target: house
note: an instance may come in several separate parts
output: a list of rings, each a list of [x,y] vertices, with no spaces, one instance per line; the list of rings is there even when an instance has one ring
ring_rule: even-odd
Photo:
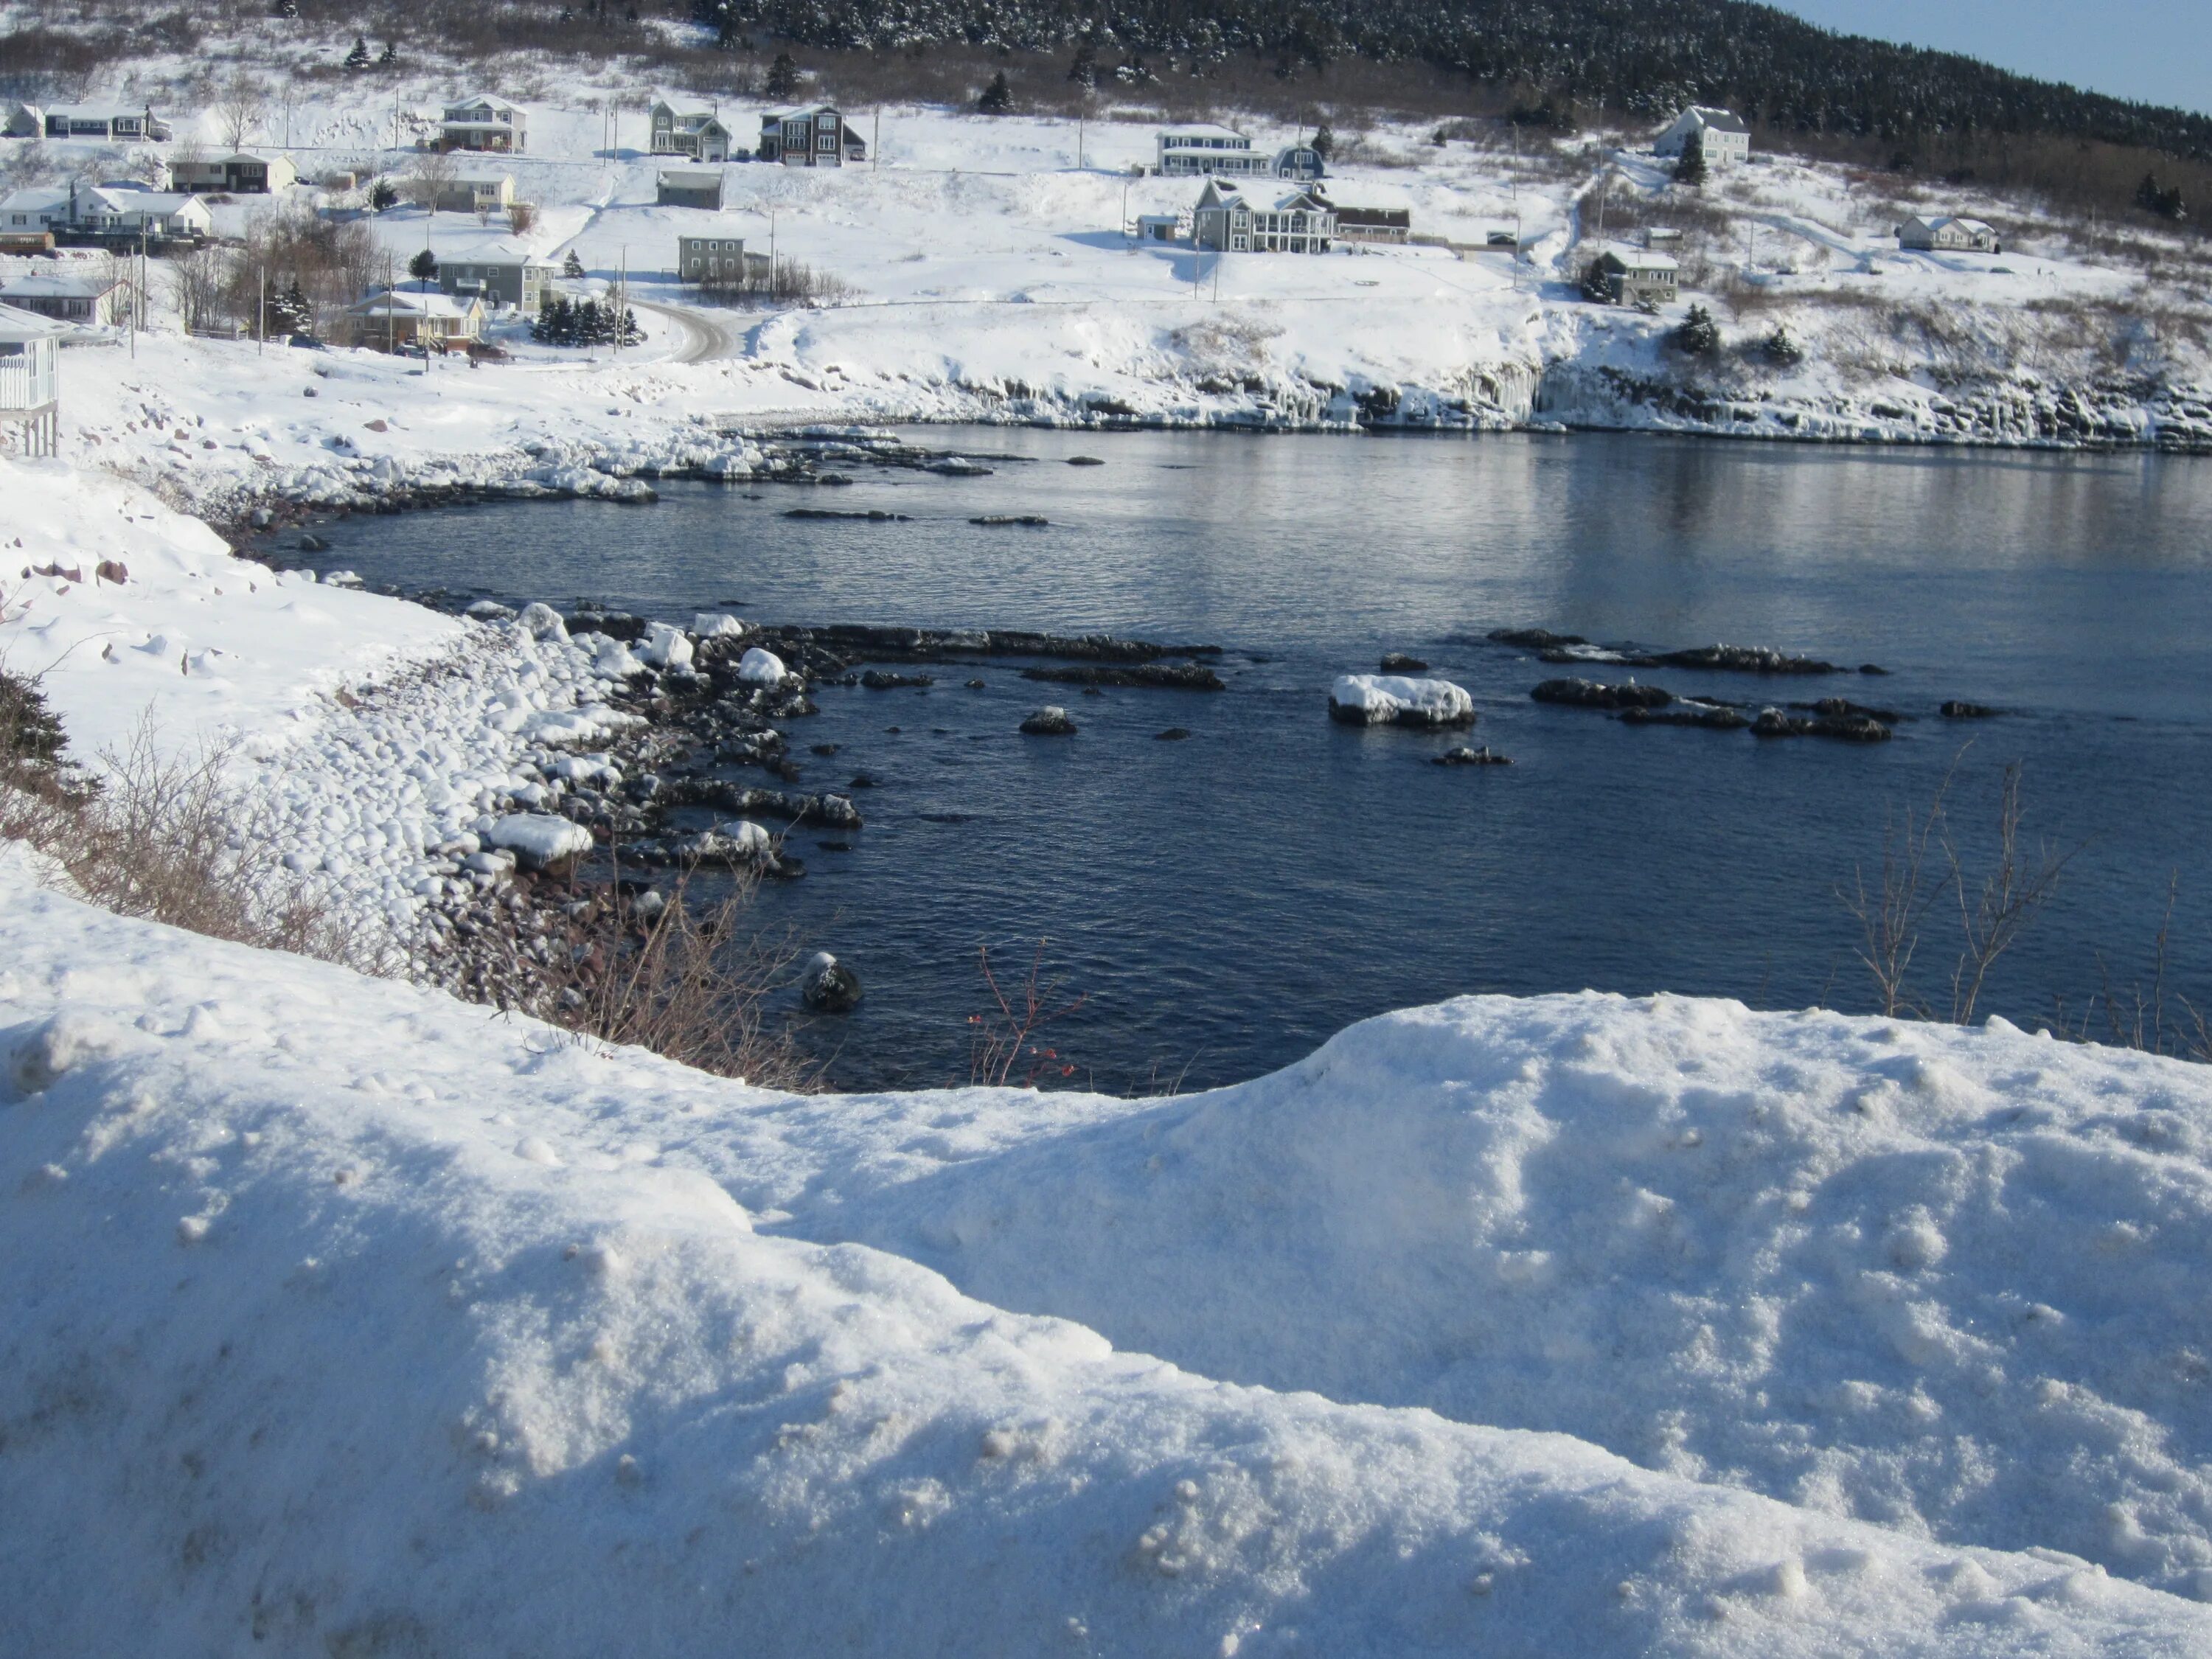
[[[484,314],[483,304],[474,294],[448,295],[433,283],[417,281],[401,283],[373,295],[346,309],[343,316],[355,344],[393,350],[434,347],[440,349],[475,340],[481,335]]]
[[[556,265],[514,243],[504,242],[439,261],[436,280],[441,291],[456,297],[474,296],[488,308],[513,307],[533,314],[551,289],[556,272]]]
[[[1296,189],[1267,206],[1255,208],[1233,190],[1224,190],[1218,181],[1209,178],[1193,210],[1194,240],[1197,246],[1225,252],[1277,252],[1319,254],[1327,252],[1336,228],[1336,210],[1318,192]]]
[[[299,180],[296,166],[287,157],[240,151],[227,155],[201,158],[173,158],[166,164],[170,191],[235,194],[268,193],[289,187]]]
[[[109,242],[144,240],[154,242],[200,241],[213,234],[213,214],[201,197],[188,191],[156,191],[113,184],[85,188],[70,187],[67,224],[56,227],[57,231],[76,238]]]
[[[511,173],[459,173],[448,179],[416,179],[410,183],[410,192],[418,204],[436,211],[484,214],[506,211],[514,204],[514,181]]]
[[[48,137],[94,138],[117,142],[168,139],[172,135],[170,127],[153,115],[149,107],[130,108],[97,105],[48,106],[44,112],[44,131]]]
[[[1600,282],[1612,302],[1635,305],[1649,301],[1656,303],[1672,302],[1679,291],[1679,264],[1671,256],[1641,249],[1608,248],[1594,262]]]
[[[656,92],[650,111],[650,152],[654,155],[683,155],[704,162],[721,163],[730,160],[733,153],[733,135],[731,127],[720,118],[718,103],[678,98],[665,92]]]
[[[467,150],[520,154],[526,149],[526,116],[521,107],[488,94],[478,94],[447,105],[442,111],[438,149],[442,151]]]
[[[0,302],[46,319],[90,326],[111,326],[125,323],[131,314],[133,293],[130,283],[119,276],[89,272],[83,274],[41,273],[15,276],[0,283]]]
[[[1691,105],[1684,109],[1655,143],[1654,151],[1657,155],[1679,157],[1692,133],[1700,136],[1705,161],[1709,168],[1721,169],[1747,161],[1751,139],[1747,125],[1729,110]]]
[[[743,238],[726,227],[679,235],[678,270],[681,280],[710,288],[742,286],[750,279],[768,276],[769,256],[745,253]]]
[[[72,191],[64,186],[33,186],[18,190],[0,199],[0,231],[12,234],[67,229]]]
[[[1653,226],[1644,228],[1641,234],[1642,245],[1648,249],[1655,249],[1667,246],[1678,245],[1682,241],[1683,233],[1679,228]]]
[[[787,167],[837,167],[866,161],[866,146],[835,108],[826,106],[815,108],[763,115],[757,156],[763,161],[780,161]]]
[[[27,103],[15,103],[9,106],[4,125],[0,125],[0,136],[22,138],[35,137],[43,134],[46,127],[45,112],[41,106]]]
[[[1410,211],[1407,210],[1376,209],[1338,205],[1334,208],[1337,238],[1347,241],[1404,244],[1411,240]]]
[[[1273,171],[1278,178],[1312,182],[1326,176],[1325,157],[1312,144],[1302,143],[1285,149],[1276,154]]]
[[[720,169],[666,169],[657,175],[657,204],[720,211],[723,205],[725,174]]]
[[[1897,228],[1897,239],[1901,248],[1927,251],[1963,251],[2002,253],[2001,238],[1994,228],[1981,221],[1948,216],[1921,216],[1908,219]]]
[[[1274,173],[1273,159],[1255,149],[1249,138],[1229,127],[1213,124],[1201,124],[1183,127],[1163,129],[1157,135],[1156,172],[1164,176],[1265,176]]]
[[[24,451],[32,455],[54,455],[58,447],[58,325],[34,313],[0,302],[0,421],[24,428]]]

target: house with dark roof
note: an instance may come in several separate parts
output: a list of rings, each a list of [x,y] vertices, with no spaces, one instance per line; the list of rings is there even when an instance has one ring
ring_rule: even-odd
[[[1410,210],[1364,208],[1339,204],[1334,207],[1337,238],[1347,241],[1405,244],[1411,240]]]

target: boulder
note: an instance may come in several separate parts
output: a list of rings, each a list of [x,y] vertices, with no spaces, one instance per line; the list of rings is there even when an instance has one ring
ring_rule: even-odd
[[[1057,706],[1048,706],[1036,710],[1022,721],[1019,729],[1022,733],[1030,735],[1074,735],[1079,729],[1066,710]]]
[[[747,649],[740,659],[738,669],[738,679],[747,684],[765,687],[777,686],[784,680],[787,672],[783,660],[775,654],[759,647]]]
[[[498,818],[483,837],[491,847],[509,851],[524,868],[533,871],[555,869],[572,863],[577,857],[590,850],[593,843],[590,831],[566,818],[544,814],[522,813]]]
[[[1751,722],[1740,709],[1726,705],[1685,701],[1655,708],[1632,706],[1622,710],[1620,718],[1624,724],[1654,724],[1700,727],[1719,730],[1741,730]]]
[[[680,669],[689,667],[694,659],[694,646],[684,631],[667,623],[656,622],[650,624],[638,653],[647,664],[665,669]]]
[[[863,996],[862,988],[856,974],[827,951],[815,953],[801,973],[800,994],[805,1006],[818,1013],[845,1013],[855,1006]]]
[[[690,631],[702,641],[739,637],[748,631],[747,624],[740,618],[726,612],[702,612],[694,615]]]
[[[1430,665],[1425,661],[1404,653],[1391,652],[1384,653],[1380,661],[1380,672],[1386,675],[1414,674],[1425,673]]]
[[[533,602],[524,608],[517,619],[520,625],[538,640],[563,641],[568,637],[566,622],[552,607],[541,602]]]
[[[1764,737],[1815,736],[1863,743],[1887,741],[1893,734],[1889,726],[1877,720],[1856,716],[1794,716],[1771,707],[1763,708],[1750,726],[1754,735]]]
[[[871,669],[860,675],[860,684],[869,690],[884,690],[910,688],[927,688],[934,684],[934,677],[927,674],[905,674]]]
[[[1477,748],[1461,745],[1433,757],[1431,763],[1442,766],[1484,766],[1512,764],[1510,758],[1497,753],[1486,745]]]
[[[1940,714],[1946,719],[1984,719],[1996,717],[2001,712],[1991,707],[1961,700],[1950,700],[1942,703]]]
[[[1608,709],[1661,708],[1676,701],[1674,694],[1656,686],[1642,684],[1632,679],[1623,684],[1601,683],[1581,678],[1566,678],[1545,681],[1531,690],[1532,699],[1540,702]]]

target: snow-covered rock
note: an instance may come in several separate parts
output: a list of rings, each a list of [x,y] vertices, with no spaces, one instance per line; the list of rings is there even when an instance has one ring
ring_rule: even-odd
[[[693,643],[684,631],[665,623],[655,622],[651,624],[639,653],[647,664],[664,669],[681,669],[691,665],[695,654]]]
[[[1328,707],[1333,718],[1346,723],[1365,725],[1389,723],[1425,727],[1448,727],[1474,724],[1476,717],[1471,696],[1463,688],[1443,679],[1361,674],[1340,677],[1332,689]]]
[[[746,684],[771,688],[781,684],[787,674],[786,665],[780,657],[763,647],[754,647],[745,651],[739,661],[738,671],[738,678]]]
[[[693,617],[690,632],[702,641],[742,636],[749,629],[744,620],[726,612],[700,612]]]
[[[512,852],[526,868],[540,871],[589,851],[593,842],[589,830],[566,818],[538,813],[520,813],[496,819],[484,836],[491,845]]]

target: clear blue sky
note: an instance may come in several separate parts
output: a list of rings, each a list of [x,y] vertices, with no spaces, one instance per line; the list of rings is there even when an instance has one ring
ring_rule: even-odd
[[[1770,0],[1771,3],[1827,28],[1964,53],[2020,72],[2128,98],[2212,112],[2212,0]]]

